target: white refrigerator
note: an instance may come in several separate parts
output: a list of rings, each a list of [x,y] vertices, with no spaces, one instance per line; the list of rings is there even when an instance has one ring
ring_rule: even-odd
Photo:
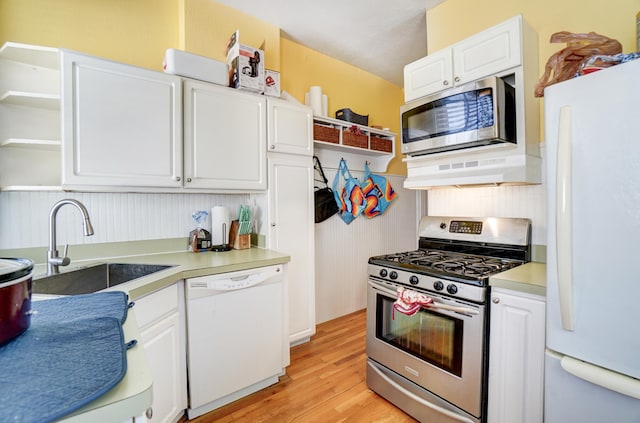
[[[544,92],[548,217],[547,262],[547,347],[545,359],[545,423],[640,423],[640,60],[636,60],[550,86]]]

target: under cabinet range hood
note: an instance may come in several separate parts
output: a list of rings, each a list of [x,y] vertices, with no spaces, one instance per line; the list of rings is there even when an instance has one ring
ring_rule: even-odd
[[[409,156],[403,159],[407,166],[407,177],[404,182],[404,188],[411,189],[425,189],[441,187],[486,186],[536,184],[541,184],[541,157],[520,152],[515,147],[503,152],[489,146],[483,149],[467,150],[461,150],[433,155]]]

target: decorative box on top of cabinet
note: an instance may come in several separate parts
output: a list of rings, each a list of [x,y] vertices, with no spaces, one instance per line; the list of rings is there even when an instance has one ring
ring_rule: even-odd
[[[54,48],[7,42],[0,49],[0,190],[36,189],[41,190],[59,190],[61,183],[61,163],[60,86],[59,57],[58,50]]]
[[[313,120],[313,134],[315,153],[319,158],[323,167],[336,169],[342,157],[346,160],[351,171],[363,171],[365,162],[369,163],[370,171],[382,173],[386,172],[389,163],[395,155],[395,134],[391,132],[357,124],[342,120],[315,116]]]
[[[507,70],[521,65],[524,59],[523,55],[531,49],[526,47],[534,41],[535,34],[523,19],[520,14],[507,20],[444,49],[440,50],[409,64],[404,67],[404,96],[406,102],[449,88],[463,84]]]
[[[546,302],[544,297],[512,290],[493,287],[491,297],[488,393],[488,410],[487,415],[489,423],[542,423],[543,416],[544,363],[545,345],[545,318]]]

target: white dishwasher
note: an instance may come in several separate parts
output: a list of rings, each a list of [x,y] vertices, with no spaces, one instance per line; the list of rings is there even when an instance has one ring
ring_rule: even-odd
[[[187,411],[189,420],[278,382],[278,378],[289,364],[287,294],[284,265],[274,265],[239,271],[194,278],[186,279],[189,406]]]

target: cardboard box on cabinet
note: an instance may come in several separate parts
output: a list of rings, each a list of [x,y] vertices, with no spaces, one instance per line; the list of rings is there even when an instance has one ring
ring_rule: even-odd
[[[227,46],[227,63],[229,66],[229,86],[235,88],[262,94],[265,90],[264,50],[241,44],[239,30],[232,34]]]
[[[280,97],[280,74],[279,72],[266,69],[265,72],[265,83],[264,94],[269,96]]]

